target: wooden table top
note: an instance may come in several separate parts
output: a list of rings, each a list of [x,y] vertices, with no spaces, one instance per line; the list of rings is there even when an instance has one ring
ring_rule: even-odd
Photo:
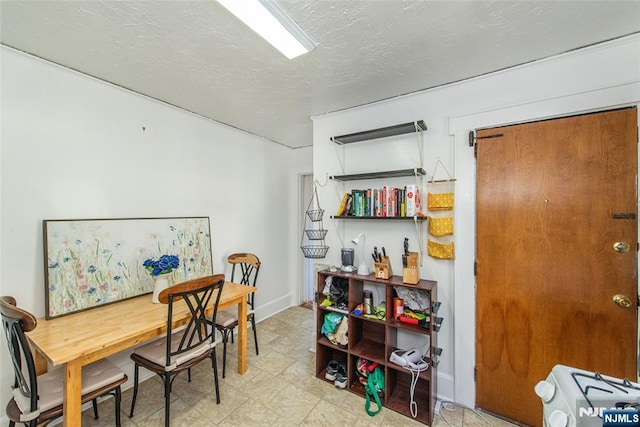
[[[42,318],[37,319],[38,323],[35,329],[27,334],[30,341],[53,365],[60,365],[72,360],[82,359],[82,365],[87,364],[143,342],[166,332],[167,304],[152,304],[150,293],[141,296],[96,308],[49,320]],[[255,292],[255,288],[231,282],[225,282],[219,305],[219,310],[237,304],[250,293]],[[184,303],[174,304],[174,326],[185,324],[190,314]]]

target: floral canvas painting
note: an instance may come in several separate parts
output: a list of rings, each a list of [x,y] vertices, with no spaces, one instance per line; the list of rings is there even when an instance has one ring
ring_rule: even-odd
[[[144,267],[145,260],[167,255],[177,256],[178,266],[167,275],[172,284],[213,274],[209,217],[187,217],[179,218],[68,220],[44,220],[46,318],[52,318],[153,292],[154,278]]]

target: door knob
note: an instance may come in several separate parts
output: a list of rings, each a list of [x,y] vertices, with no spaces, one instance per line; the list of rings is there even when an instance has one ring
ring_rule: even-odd
[[[631,307],[632,303],[631,299],[628,297],[622,294],[617,294],[613,296],[613,302],[619,306],[623,308],[627,308]]]
[[[621,241],[620,241],[613,244],[613,248],[616,252],[621,253],[625,253],[629,251],[630,249],[630,247],[628,243]]]

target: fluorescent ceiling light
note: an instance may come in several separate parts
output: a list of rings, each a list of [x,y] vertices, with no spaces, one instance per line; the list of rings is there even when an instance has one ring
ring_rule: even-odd
[[[291,60],[314,49],[315,44],[285,12],[272,0],[218,0],[217,1]]]

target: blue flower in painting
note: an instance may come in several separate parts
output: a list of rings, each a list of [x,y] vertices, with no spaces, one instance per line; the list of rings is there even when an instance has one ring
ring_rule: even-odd
[[[189,261],[193,263],[194,261],[195,263],[195,260],[192,256]]]
[[[60,265],[56,262],[55,262],[48,264],[48,268],[52,269],[54,268],[58,268],[59,266]]]
[[[191,239],[188,243],[188,246],[193,246],[194,244],[194,243]]]
[[[56,291],[56,287],[54,285],[50,285],[52,286],[49,286],[49,291],[52,292]]]
[[[112,278],[116,281],[119,281],[121,278],[122,277],[117,275]]]
[[[89,273],[93,273],[97,271],[96,267],[93,265],[92,265],[88,267],[88,271]]]
[[[176,255],[162,255],[158,260],[151,258],[144,261],[143,266],[153,277],[163,274],[169,273],[175,269],[179,267],[179,257]]]
[[[92,287],[88,289],[88,294],[91,295],[96,293],[96,288],[94,287]]]
[[[70,261],[70,258],[68,257],[64,257],[63,259],[63,263],[64,261],[65,263]]]

